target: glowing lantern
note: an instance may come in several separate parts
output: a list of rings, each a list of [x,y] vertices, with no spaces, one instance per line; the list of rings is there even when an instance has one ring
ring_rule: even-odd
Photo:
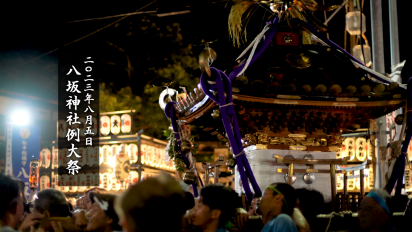
[[[146,160],[146,164],[153,166],[155,166],[154,161],[154,147],[148,145],[147,147],[146,158],[147,158]]]
[[[130,114],[123,114],[121,117],[121,131],[124,133],[130,133],[131,129],[131,118]]]
[[[40,151],[39,159],[40,165],[40,166],[44,168],[48,168],[50,165],[51,153],[49,149],[45,148]]]
[[[69,192],[76,192],[77,190],[77,183],[78,175],[69,175],[68,180]]]
[[[102,146],[102,152],[100,158],[100,165],[103,164],[109,164],[110,150],[110,146],[106,145]]]
[[[59,181],[58,176],[56,173],[55,175],[53,171],[51,174],[52,179],[51,182],[51,188],[56,189],[58,189],[58,183]]]
[[[77,177],[78,175],[77,186],[78,186],[77,189],[78,192],[82,192],[86,190],[86,175],[84,174],[78,174]]]
[[[112,191],[116,191],[120,190],[121,186],[120,180],[116,179],[116,176],[114,175],[112,175],[112,185],[111,189]]]
[[[119,153],[120,149],[120,146],[118,145],[114,145],[110,146],[110,151],[108,159],[111,159],[112,158]]]
[[[99,186],[100,188],[104,188],[105,190],[110,191],[112,186],[112,175],[110,173],[106,172],[101,174],[101,178]]]
[[[40,191],[42,191],[42,190],[50,188],[50,178],[46,175],[44,175],[40,177]]]
[[[110,133],[110,118],[107,116],[102,116],[100,119],[100,128],[101,126],[100,130],[101,134],[106,136],[107,135]]]
[[[30,189],[37,189],[38,185],[39,173],[39,161],[35,159],[30,162],[30,166],[29,183]]]
[[[119,134],[120,133],[121,125],[121,120],[120,116],[116,115],[113,115],[111,118],[111,133],[115,135]]]
[[[136,144],[130,144],[126,147],[128,148],[128,153],[130,161],[130,163],[136,163],[138,160],[138,156],[137,152],[138,148]],[[142,158],[142,164],[143,162],[143,156]]]
[[[120,153],[115,156],[115,175],[117,180],[121,180],[119,181],[122,182],[127,178],[128,178],[130,170],[130,164],[129,157],[125,154]]]
[[[52,158],[52,169],[55,169],[59,167],[59,149],[53,147]]]
[[[129,182],[132,186],[133,185],[138,183],[138,172],[136,171],[130,171],[129,176]]]
[[[336,174],[336,180],[337,178],[336,184],[337,190],[343,190],[344,186],[343,187],[344,183],[343,176],[342,174]]]
[[[58,182],[59,190],[62,192],[68,192],[69,187],[66,184],[68,180],[68,178],[69,178],[67,174],[62,174],[64,175],[58,175]]]
[[[148,163],[149,161],[147,154],[147,145],[143,144],[141,144],[141,160],[142,164],[150,164]],[[136,148],[136,153],[137,151],[137,146]]]
[[[367,153],[365,147],[367,146],[366,139],[364,138],[358,137],[355,142],[356,146],[355,148],[356,152],[355,153],[358,160],[363,162],[364,161],[367,159]]]
[[[353,191],[355,189],[356,185],[356,179],[354,178],[348,178],[347,183],[347,189],[351,191]],[[348,172],[348,176],[353,176],[353,172]]]
[[[354,160],[355,156],[355,139],[353,138],[346,138],[344,142],[344,148],[341,149],[345,152],[345,157],[348,156],[350,157],[349,160]]]

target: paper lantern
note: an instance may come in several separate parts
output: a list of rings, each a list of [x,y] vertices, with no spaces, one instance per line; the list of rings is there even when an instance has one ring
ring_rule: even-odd
[[[30,162],[30,166],[29,183],[30,189],[37,189],[38,185],[39,175],[39,165],[40,165],[38,160],[33,160]]]
[[[368,160],[372,160],[373,153],[375,153],[375,158],[377,153],[376,151],[378,150],[376,148],[374,152],[374,148],[376,147],[372,146],[371,141],[369,138],[367,141],[367,150],[366,148],[367,152]],[[377,144],[377,140],[376,138],[374,143],[375,145]]]
[[[102,173],[101,176],[99,187],[102,188],[103,188],[108,191],[110,191],[112,186],[112,175],[110,173],[106,172],[104,173]]]
[[[120,116],[116,115],[113,115],[111,118],[111,133],[115,135],[119,134],[121,129],[120,126],[121,128],[121,120]]]
[[[129,176],[129,181],[131,185],[137,184],[138,182],[138,172],[136,171],[130,171]]]
[[[51,158],[51,151],[47,148],[45,148],[40,151],[39,159],[40,165],[43,168],[48,168],[50,166]]]
[[[122,133],[130,133],[131,131],[131,118],[130,114],[123,114],[121,117],[121,129]]]
[[[109,134],[110,132],[110,128],[111,128],[110,124],[110,120],[109,116],[102,116],[100,119],[100,133],[105,136]]]
[[[343,176],[342,174],[336,174],[336,181],[337,179],[336,184],[336,189],[339,190],[343,190],[344,186],[342,185],[344,185]]]
[[[86,153],[86,149],[83,147],[79,147],[78,150],[78,155],[81,156],[77,159],[78,161],[77,165],[81,167],[85,165],[86,163],[86,157],[85,159]]]
[[[374,180],[373,169],[371,168],[366,170],[368,170],[367,186],[369,189],[373,189],[374,187]]]
[[[57,190],[60,190],[62,192],[68,192],[69,188],[66,184],[68,180],[68,175],[66,174],[62,174],[64,175],[58,175],[58,183],[59,189]]]
[[[88,147],[89,151],[89,155],[90,161],[89,159],[90,164],[89,165],[91,166],[95,164],[100,165],[100,153],[102,149],[100,148],[102,147],[96,146],[92,148],[93,150],[94,151],[90,150],[91,148],[92,147]]]
[[[45,175],[44,175],[40,177],[40,191],[42,191],[42,190],[50,188],[50,180],[49,176]]]
[[[147,145],[143,144],[141,144],[141,160],[142,164],[148,164],[149,158],[148,160],[147,151]],[[136,152],[138,152],[137,149],[137,145],[136,148]]]
[[[348,12],[346,15],[346,29],[352,36],[355,35],[360,35],[365,33],[366,31],[366,19],[364,14],[362,12],[362,33],[360,29],[361,27],[361,12],[359,11],[351,11],[353,12]]]
[[[90,126],[88,123],[87,125],[85,124],[86,120],[85,118],[81,118],[79,119],[80,125],[80,136],[83,137],[85,136],[85,133],[88,126]]]
[[[78,188],[77,186],[77,191],[80,192],[84,192],[86,189],[86,174],[78,174],[77,177],[78,177],[77,184]]]
[[[59,150],[59,167],[66,167],[68,162],[68,156],[67,158],[68,153],[68,149],[66,148],[64,148]]]
[[[146,163],[147,164],[151,166],[155,166],[154,159],[154,147],[148,145],[147,147],[146,158],[147,158]]]
[[[69,192],[77,192],[77,183],[78,175],[69,175],[68,180]]]
[[[367,147],[366,139],[360,137],[356,139],[355,144],[356,144],[355,149],[356,152],[355,153],[356,157],[358,160],[363,162],[364,161],[367,159],[367,153],[365,147],[366,145]]]
[[[130,159],[130,163],[132,163],[132,164],[137,162],[138,160],[138,156],[137,152],[138,148],[136,144],[130,144],[127,146],[129,158]],[[143,164],[143,159],[142,162]]]
[[[116,176],[114,175],[112,175],[112,185],[111,190],[114,191],[119,191],[121,187],[121,185],[120,180],[116,179]]]
[[[98,187],[102,186],[102,180],[101,176],[102,178],[102,173],[94,173],[94,185],[93,187],[99,186]]]
[[[51,172],[51,188],[55,189],[59,189],[58,182],[59,184],[59,180],[58,177],[60,177],[56,174],[54,173],[56,172]]]
[[[356,187],[356,179],[354,178],[348,178],[347,183],[347,189],[351,191],[353,191]],[[353,172],[348,172],[348,176],[353,176]]]
[[[55,169],[59,167],[59,149],[58,149],[54,147],[53,146],[52,157],[52,169]]]
[[[119,154],[115,156],[115,175],[117,180],[121,180],[119,181],[122,182],[127,178],[129,177],[130,167],[130,162],[129,157],[125,154]]]
[[[350,157],[349,160],[354,160],[355,156],[355,139],[353,138],[346,138],[344,142],[344,147],[342,149],[345,153],[345,157],[348,156]]]
[[[92,123],[91,127],[92,126],[91,130],[93,134],[90,136],[94,136],[98,135],[98,125],[97,121],[98,122],[96,118],[94,117],[92,117]],[[90,126],[89,123],[88,126]]]
[[[89,173],[85,174],[86,176],[86,191],[92,188],[93,187],[95,187],[95,177],[93,173]]]
[[[57,134],[59,138],[65,138],[67,134],[68,129],[67,126],[67,122],[64,120],[58,120],[57,125]]]
[[[405,191],[409,193],[410,192],[412,191],[412,172],[409,166],[409,164],[405,164]]]
[[[109,150],[111,149],[110,146],[106,145],[105,145],[103,146],[102,147],[102,152],[100,158],[100,165],[103,164],[109,164],[110,154],[111,151]]]
[[[109,159],[113,157],[118,154],[120,150],[120,146],[118,145],[114,145],[110,146],[110,148]]]

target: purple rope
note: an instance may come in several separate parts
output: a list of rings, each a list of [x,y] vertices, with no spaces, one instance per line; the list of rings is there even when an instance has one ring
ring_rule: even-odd
[[[276,17],[273,21],[265,23],[268,25],[272,24],[270,29],[266,32],[266,36],[263,42],[259,45],[258,46],[255,53],[252,58],[249,64],[249,66],[255,61],[257,60],[259,56],[263,53],[270,44],[272,40],[272,39],[276,33],[278,27],[279,19]],[[230,73],[229,78],[231,80],[235,79],[239,73],[244,69],[242,68],[246,65],[246,61],[244,63],[238,66]]]
[[[181,146],[180,135],[178,134],[179,130],[176,119],[176,111],[174,107],[174,104],[178,103],[173,101],[167,104],[165,108],[165,114],[171,121],[172,126],[175,133],[175,136],[178,142],[180,151],[181,151],[182,156],[184,163],[189,170],[190,167],[190,163],[187,158],[185,153],[181,150]],[[194,196],[197,197],[198,197],[198,193],[197,186],[194,184],[192,184],[192,188]],[[203,183],[201,182],[202,187],[203,185]],[[200,182],[202,180],[199,178]]]
[[[253,194],[248,183],[249,180],[255,192],[255,196],[261,196],[261,191],[253,174],[246,156],[243,152],[243,147],[241,142],[241,138],[236,117],[236,113],[233,105],[226,105],[232,103],[232,86],[229,78],[221,71],[211,67],[212,79],[216,80],[216,85],[211,85],[202,73],[201,78],[201,85],[206,95],[220,106],[225,106],[220,108],[223,124],[228,138],[234,154],[241,154],[241,155],[235,157],[244,190],[248,201],[253,200]],[[218,93],[216,97],[210,90],[217,91]],[[227,97],[225,99],[225,92]]]
[[[405,140],[402,145],[401,154],[396,160],[393,169],[392,174],[388,182],[386,190],[390,193],[391,193],[397,181],[396,191],[395,194],[397,195],[401,195],[401,190],[403,186],[403,181],[406,155],[409,144],[412,137],[412,128],[408,126],[406,130]],[[412,108],[412,77],[408,79],[407,87],[408,93],[407,104],[407,108],[408,112],[411,112]],[[412,121],[412,114],[407,113],[407,117],[408,116],[406,124],[409,125]]]

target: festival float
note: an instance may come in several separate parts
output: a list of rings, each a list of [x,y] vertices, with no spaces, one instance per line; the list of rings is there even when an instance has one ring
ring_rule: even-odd
[[[45,144],[40,152],[39,161],[31,161],[33,183],[30,181],[30,187],[34,189],[38,186],[40,191],[49,188],[55,188],[65,193],[72,205],[76,205],[77,198],[82,195],[88,190],[94,187],[99,187],[113,193],[124,190],[141,180],[156,176],[162,171],[178,178],[173,162],[165,152],[167,142],[160,140],[138,133],[132,134],[132,119],[134,110],[110,112],[100,114],[100,130],[96,127],[92,129],[95,135],[94,140],[99,140],[99,146],[89,147],[86,148],[80,147],[78,153],[80,156],[78,165],[87,170],[85,174],[69,175],[58,175],[58,169],[67,167],[67,149],[59,150],[55,142],[50,145]],[[65,138],[68,128],[74,129],[75,123],[71,126],[63,120],[59,120],[57,124],[57,136],[61,138]],[[59,186],[59,182],[66,182],[65,186]],[[79,121],[85,123],[85,118],[80,118]],[[80,128],[83,136],[85,128]],[[93,117],[94,125],[98,124]],[[138,156],[140,148],[140,158]]]
[[[274,16],[264,28],[234,62],[231,70],[225,72],[210,66],[219,57],[208,42],[198,58],[202,74],[198,86],[191,93],[181,93],[168,87],[160,94],[159,103],[172,124],[172,137],[168,144],[176,147],[175,154],[181,157],[186,168],[184,181],[192,186],[195,197],[205,182],[202,173],[208,174],[212,168],[217,174],[221,161],[202,165],[203,171],[196,168],[189,125],[195,125],[226,142],[232,156],[226,163],[235,172],[235,190],[243,194],[248,202],[261,195],[264,188],[274,182],[287,182],[296,188],[309,187],[324,193],[325,201],[332,202],[334,212],[350,209],[349,201],[356,207],[366,192],[374,187],[378,159],[377,150],[382,149],[376,143],[376,119],[402,108],[405,113],[396,115],[396,124],[402,126],[400,137],[406,136],[402,148],[400,140],[391,142],[391,155],[396,161],[386,187],[390,193],[398,180],[402,181],[405,168],[405,158],[412,132],[411,128],[405,128],[411,119],[406,113],[409,108],[410,92],[405,85],[392,80],[386,75],[373,70],[358,59],[366,60],[357,46],[357,59],[325,36],[326,26],[313,17],[313,11],[337,9],[342,6],[320,5],[311,0],[289,1],[243,1],[233,5],[229,18],[229,30],[233,40],[238,42],[242,31],[242,16],[252,4],[258,4]],[[360,23],[354,23],[349,26],[352,32],[363,31]],[[358,192],[358,199],[348,199],[350,192]],[[347,16],[348,20],[357,21],[356,12]],[[397,185],[396,193],[400,195],[401,185]],[[411,191],[408,180],[405,189]]]

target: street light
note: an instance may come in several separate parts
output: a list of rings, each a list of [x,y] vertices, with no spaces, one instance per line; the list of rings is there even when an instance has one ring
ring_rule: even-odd
[[[11,119],[13,124],[23,125],[27,125],[29,122],[29,113],[28,115],[27,111],[21,110],[17,111],[16,111],[12,114],[12,118]]]

